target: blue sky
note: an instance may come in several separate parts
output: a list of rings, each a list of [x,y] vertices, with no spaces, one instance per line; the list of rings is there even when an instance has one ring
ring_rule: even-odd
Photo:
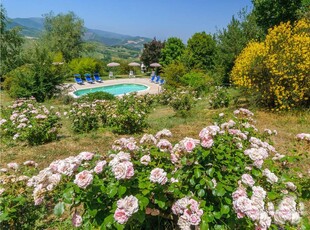
[[[0,0],[7,12],[8,17],[13,18],[39,17],[52,11],[56,14],[72,11],[79,17],[84,20],[84,25],[89,28],[93,29],[97,29],[129,35],[138,36],[143,36],[151,38],[155,37],[160,40],[164,40],[170,37],[178,37],[186,42],[194,33],[199,32],[214,33],[219,29],[225,28],[230,21],[232,16],[237,14],[242,8],[247,7],[252,8],[251,0],[158,0],[154,1],[144,0]]]

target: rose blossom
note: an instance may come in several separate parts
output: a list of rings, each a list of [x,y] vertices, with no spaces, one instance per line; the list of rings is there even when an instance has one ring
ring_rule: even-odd
[[[93,158],[94,154],[95,153],[87,152],[81,152],[77,157],[82,160],[91,160]]]
[[[114,217],[115,221],[119,223],[120,224],[125,224],[127,222],[129,218],[126,214],[124,210],[122,209],[117,208],[114,214]]]
[[[127,216],[130,216],[137,212],[139,208],[138,204],[138,200],[135,196],[131,195],[130,196],[126,196],[126,197],[117,201],[117,207],[124,210]]]
[[[94,168],[94,172],[98,174],[102,172],[103,171],[103,167],[108,163],[104,160],[105,161],[99,161]]]
[[[141,164],[146,165],[148,165],[151,160],[151,159],[150,155],[145,155],[143,156],[142,156],[140,160]]]
[[[92,183],[93,177],[93,176],[90,171],[86,170],[83,171],[77,174],[75,178],[74,183],[78,185],[78,187],[85,189],[88,185]]]
[[[133,164],[132,163],[128,161],[123,161],[125,162],[121,162],[116,165],[112,167],[112,171],[116,179],[120,180],[121,179],[130,179],[134,174]]]
[[[156,168],[151,171],[150,180],[151,182],[158,183],[162,185],[166,183],[168,180],[166,176],[167,174],[163,169],[159,168]]]
[[[292,191],[295,191],[297,188],[295,184],[291,182],[287,182],[286,185],[286,187]]]
[[[10,170],[11,169],[17,170],[19,168],[19,164],[18,164],[14,162],[10,162],[12,163],[8,163],[7,166]]]
[[[74,213],[72,219],[72,225],[75,227],[80,227],[82,224],[82,217],[76,213]]]
[[[255,182],[252,176],[248,174],[243,174],[242,177],[242,182],[247,185],[251,187],[253,186]]]

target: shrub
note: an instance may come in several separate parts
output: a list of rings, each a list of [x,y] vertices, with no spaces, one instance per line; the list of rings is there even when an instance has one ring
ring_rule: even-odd
[[[181,81],[183,85],[191,87],[192,89],[198,93],[198,95],[202,94],[206,92],[211,88],[214,83],[213,79],[209,76],[206,74],[202,72],[198,72],[192,71],[183,76],[181,79]]]
[[[2,168],[1,182],[2,186],[0,188],[0,204],[0,223],[1,229],[34,229],[39,226],[41,221],[46,217],[47,211],[47,207],[37,206],[33,204],[33,200],[31,188],[26,185],[31,176],[35,175],[39,172],[35,167],[36,163],[32,161],[27,161],[23,163],[27,165],[21,165],[12,162],[7,164],[7,168]]]
[[[101,64],[96,59],[88,57],[83,57],[85,58],[77,58],[72,60],[69,64],[69,68],[71,72],[71,76],[73,76],[73,74],[81,74],[82,76],[86,73],[90,73],[90,74],[98,72],[100,72],[101,68]]]
[[[277,110],[289,109],[305,105],[309,105],[310,89],[309,71],[310,59],[309,49],[310,43],[309,28],[310,30],[310,22],[306,19],[302,19],[293,26],[289,23],[283,23],[269,30],[264,42],[260,43],[254,42],[249,43],[236,60],[235,65],[231,74],[233,83],[238,86],[245,87],[253,94],[258,94],[260,102],[264,105]]]
[[[199,134],[199,139],[187,137],[179,141],[174,145],[168,140],[172,135],[171,131],[165,129],[155,135],[145,134],[137,143],[133,137],[117,139],[113,145],[109,155],[100,155],[88,152],[83,152],[78,155],[55,161],[28,181],[28,186],[33,187],[33,196],[35,204],[43,206],[57,196],[54,212],[58,217],[66,218],[69,213],[74,227],[111,229],[112,228],[122,229],[127,228],[133,229],[146,228],[152,223],[152,228],[164,229],[160,220],[170,223],[169,227],[178,225],[179,229],[189,229],[195,226],[205,229],[244,229],[263,228],[282,229],[291,226],[305,228],[310,227],[306,223],[301,227],[302,204],[299,197],[298,177],[288,173],[288,169],[294,158],[279,154],[274,147],[262,139],[261,135],[253,124],[253,113],[245,108],[234,111],[234,119],[224,123],[222,115],[217,121],[219,126],[213,125],[203,128]],[[154,222],[153,216],[158,218],[158,223]]]
[[[163,68],[163,72],[162,76],[166,81],[166,83],[167,85],[172,87],[173,88],[180,86],[182,84],[181,79],[186,73],[186,69],[185,65],[181,62],[172,62],[172,63]]]
[[[13,105],[1,110],[2,114],[1,126],[0,127],[2,135],[5,137],[15,141],[27,141],[31,145],[37,145],[46,143],[57,139],[57,135],[60,127],[61,127],[60,120],[60,113],[55,111],[53,107],[49,110],[43,105],[36,103],[35,98],[29,99],[20,99],[15,101]]]
[[[114,100],[115,98],[116,97],[112,94],[105,92],[93,92],[95,93],[90,93],[79,98],[78,101],[80,102],[84,102],[88,101],[91,102],[97,100]]]
[[[210,107],[214,109],[228,107],[228,106],[230,102],[230,98],[226,88],[224,87],[215,87],[215,89],[210,95],[209,101]]]
[[[94,103],[91,104],[87,103],[78,103],[76,102],[72,104],[72,105],[69,112],[69,119],[71,120],[72,124],[72,128],[74,132],[79,133],[89,132],[93,130],[95,130],[99,128],[99,117],[98,113],[96,109],[98,104]]]
[[[168,105],[172,107],[177,114],[183,117],[189,116],[190,112],[190,111],[193,107],[195,105],[196,101],[195,95],[198,94],[194,91],[190,92],[182,88],[180,88],[176,90],[166,90],[160,95],[159,96],[159,102],[164,105]]]
[[[64,79],[62,72],[61,67],[57,67],[52,65],[52,61],[51,57],[49,53],[46,49],[42,49],[36,48],[33,52],[29,61],[30,64],[18,68],[14,70],[7,74],[5,81],[5,86],[8,91],[9,95],[14,98],[26,97],[28,98],[32,96],[35,97],[38,102],[42,102],[46,99],[48,99],[52,97],[59,91],[58,86],[63,83]]]
[[[115,109],[110,111],[108,115],[108,121],[109,125],[113,127],[117,133],[125,133],[130,134],[140,132],[147,126],[146,119],[148,114],[150,110],[150,103],[140,98],[145,98],[143,97],[139,97],[134,94],[129,94],[131,95],[126,95],[116,101],[114,107]]]

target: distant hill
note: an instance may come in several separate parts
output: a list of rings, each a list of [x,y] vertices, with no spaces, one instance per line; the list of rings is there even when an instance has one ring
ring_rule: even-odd
[[[139,50],[143,48],[143,44],[151,41],[152,39],[144,37],[136,36],[125,35],[111,32],[94,29],[85,28],[85,32],[84,41],[94,41],[102,43],[108,46],[122,46]],[[16,18],[10,19],[10,22],[8,24],[8,28],[12,28],[18,26],[22,28],[21,34],[25,36],[35,38],[39,37],[44,29],[44,18],[37,18],[33,17],[31,18]]]

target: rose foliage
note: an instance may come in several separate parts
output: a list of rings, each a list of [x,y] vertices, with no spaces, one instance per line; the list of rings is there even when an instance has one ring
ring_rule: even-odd
[[[17,141],[25,141],[31,145],[37,145],[49,142],[57,139],[57,135],[59,130],[61,126],[60,119],[60,113],[55,111],[54,107],[51,106],[50,109],[41,104],[37,103],[33,97],[29,99],[20,99],[16,100],[13,104],[1,110],[0,131],[1,131],[2,140]]]
[[[19,220],[17,215],[22,205],[17,201],[13,202],[13,198],[23,198],[23,204],[32,200],[32,208],[24,209],[24,215],[42,207],[54,207],[54,214],[63,218],[71,218],[72,226],[87,229],[95,228],[106,229],[135,229],[148,228],[154,223],[160,228],[160,223],[170,223],[170,228],[189,229],[198,225],[201,229],[276,229],[304,225],[305,228],[309,227],[302,217],[304,210],[300,195],[302,189],[293,175],[287,175],[289,166],[294,158],[282,155],[264,139],[275,132],[268,130],[261,135],[254,126],[253,113],[246,109],[235,110],[232,120],[224,122],[225,115],[221,114],[212,125],[203,128],[195,138],[186,137],[174,144],[168,140],[173,135],[169,130],[165,129],[155,134],[144,134],[140,140],[130,137],[117,139],[108,153],[103,155],[89,152],[82,152],[76,156],[71,156],[65,159],[53,161],[48,167],[40,171],[24,170],[19,164],[11,163],[1,170],[0,190],[1,198],[0,221],[7,226],[14,226]],[[35,162],[29,161],[24,163],[23,167],[36,166]],[[28,217],[35,216],[29,213]]]

